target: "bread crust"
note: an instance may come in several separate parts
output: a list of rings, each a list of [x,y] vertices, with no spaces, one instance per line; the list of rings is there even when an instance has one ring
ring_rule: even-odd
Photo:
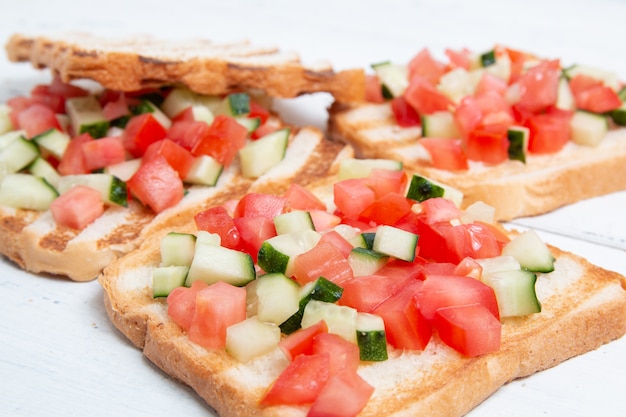
[[[496,208],[496,218],[503,221],[521,217],[538,215],[581,200],[626,189],[626,129],[611,130],[598,147],[581,146],[570,143],[560,152],[548,155],[529,155],[526,164],[511,160],[493,167],[473,163],[468,171],[453,172],[434,168],[426,151],[417,143],[422,131],[418,128],[401,128],[394,121],[389,104],[339,103],[335,102],[329,110],[329,134],[332,139],[352,144],[360,157],[373,158],[389,158],[401,160],[407,168],[433,179],[451,185],[464,193],[464,208],[479,200]]]
[[[7,41],[6,50],[9,60],[16,62],[29,62],[36,68],[48,68],[67,82],[77,79],[91,79],[112,90],[135,91],[149,87],[181,84],[200,94],[225,94],[239,91],[260,90],[273,97],[290,98],[307,93],[328,92],[339,100],[348,102],[363,100],[365,93],[364,71],[360,69],[336,71],[328,64],[304,65],[295,53],[281,51],[274,47],[261,47],[252,45],[248,42],[217,44],[207,40],[196,39],[181,41],[166,41],[146,36],[129,39],[99,38],[87,33],[68,34],[53,36],[29,36],[16,33]]]

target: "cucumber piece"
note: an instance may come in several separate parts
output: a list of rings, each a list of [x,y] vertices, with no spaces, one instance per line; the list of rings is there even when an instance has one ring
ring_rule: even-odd
[[[261,321],[269,322],[279,325],[283,323],[299,310],[300,292],[300,287],[297,282],[281,273],[271,273],[260,276],[246,287],[247,293],[247,312],[248,316],[252,316],[256,315]]]
[[[618,108],[609,112],[609,114],[612,119],[617,125],[622,126],[626,126],[626,103],[624,103]]]
[[[11,143],[15,140],[21,137],[26,137],[26,132],[22,130],[14,130],[1,134],[0,135],[0,152]]]
[[[510,255],[517,259],[522,268],[534,272],[540,272],[546,273],[554,271],[554,257],[551,253],[547,245],[541,239],[536,232],[532,230],[528,230],[508,242],[503,248],[502,255]]]
[[[94,138],[100,138],[105,136],[110,125],[109,121],[105,117],[103,113],[102,108],[96,97],[91,95],[82,97],[68,98],[65,103],[66,112],[69,117],[72,128],[75,134],[89,133]]]
[[[455,123],[453,114],[448,111],[440,111],[426,115],[422,115],[421,119],[422,127],[422,136],[424,137],[453,139],[454,138],[460,138],[461,136]]]
[[[500,271],[491,273],[483,277],[481,280],[491,287],[495,293],[501,318],[506,317],[510,317],[523,316],[541,312],[541,305],[537,297],[535,289],[536,278],[536,274],[527,270],[518,269],[516,270]]]
[[[104,173],[112,175],[118,178],[122,181],[128,181],[137,171],[141,165],[143,159],[139,158],[135,158],[111,165],[104,168]]]
[[[561,77],[558,84],[557,97],[556,107],[563,110],[574,110],[576,107],[575,99],[570,87],[568,79],[565,77]]]
[[[196,236],[192,234],[173,232],[169,232],[160,240],[161,266],[190,266],[194,257],[196,242]]]
[[[8,144],[0,153],[0,179],[4,176],[8,174],[16,173],[32,163],[40,154],[38,147],[33,142],[28,140],[23,137],[19,137]]]
[[[375,238],[375,233],[373,232],[365,232],[361,234],[361,235],[365,243],[365,248],[370,249],[374,248],[373,247],[373,243]]]
[[[356,228],[349,225],[343,224],[339,224],[332,229],[340,234],[343,238],[350,242],[353,247],[359,247],[371,249],[371,245],[368,246],[365,236]]]
[[[7,175],[0,184],[0,205],[8,206],[18,208],[42,211],[47,210],[52,202],[58,197],[57,191],[42,178],[29,174],[16,173]]]
[[[0,104],[0,135],[14,130],[14,126],[12,124],[10,117],[11,108],[5,103]]]
[[[140,105],[142,110],[141,113],[151,113],[154,118],[166,129],[170,129],[172,122],[168,116],[158,107],[151,101],[143,98]]]
[[[308,211],[297,210],[281,214],[275,217],[273,221],[278,235],[279,235],[306,230],[315,230],[315,229],[311,215]]]
[[[48,161],[41,157],[37,157],[26,169],[33,175],[40,177],[44,179],[52,186],[56,188],[58,187],[58,183],[61,177],[61,176],[58,172]]]
[[[185,183],[209,186],[215,186],[223,170],[223,166],[212,157],[208,155],[200,155],[194,159],[193,163],[184,179]]]
[[[356,340],[359,348],[361,361],[384,361],[388,359],[387,344],[384,322],[382,318],[377,315],[359,312],[356,319]]]
[[[254,263],[251,257],[246,253],[216,245],[206,244],[201,244],[196,246],[194,255],[187,278],[184,285],[190,287],[197,280],[201,280],[209,284],[221,281],[237,286],[244,286],[256,278],[256,273]]]
[[[202,245],[206,245],[221,246],[221,239],[220,235],[216,233],[211,233],[203,230],[199,230],[196,235],[196,240],[195,247]]]
[[[313,248],[319,242],[321,235],[317,232],[313,230],[304,230],[287,234],[278,235],[267,240],[262,244],[258,254],[258,264],[266,273],[277,272],[283,273],[288,276],[292,276],[293,260],[296,256]]]
[[[60,195],[66,192],[75,185],[85,185],[99,191],[105,203],[127,207],[128,205],[128,196],[126,183],[111,174],[101,173],[95,173],[93,174],[82,174],[62,176],[59,180],[58,184],[58,188]]]
[[[604,115],[592,113],[584,111],[575,111],[570,121],[570,125],[572,141],[577,144],[587,146],[597,146],[607,134],[609,126],[607,117]]]
[[[525,163],[527,154],[529,135],[529,129],[525,127],[521,126],[513,126],[508,129],[507,134],[507,138],[509,143],[508,150],[508,155],[510,160],[517,160]]]
[[[369,177],[373,169],[382,169],[398,171],[402,170],[403,166],[402,162],[389,159],[359,159],[349,158],[341,161],[338,175],[340,180],[354,178],[362,178]]]
[[[32,140],[38,145],[38,146],[48,152],[56,158],[60,160],[64,154],[66,149],[69,144],[71,139],[69,135],[54,128],[35,136]]]
[[[571,79],[577,75],[582,74],[596,79],[602,81],[604,85],[609,87],[618,92],[621,87],[621,83],[617,73],[603,69],[591,66],[579,64],[575,64],[567,68],[563,69],[563,74],[569,79]]]
[[[290,132],[290,128],[284,128],[268,134],[255,141],[251,141],[239,150],[239,154],[241,165],[241,172],[243,177],[248,178],[257,178],[264,174],[282,161],[285,155],[288,143]]]
[[[281,337],[281,333],[279,328],[275,324],[262,321],[258,317],[254,316],[227,327],[226,332],[225,350],[237,360],[244,363],[270,352],[277,347]]]
[[[301,323],[305,308],[309,301],[314,300],[333,303],[340,299],[343,292],[343,288],[323,277],[319,277],[318,279],[303,286],[300,290],[299,303],[299,310],[280,325],[281,331],[286,334],[290,334],[301,328]]]
[[[235,93],[227,95],[222,101],[221,106],[222,113],[233,117],[244,116],[250,113],[250,98],[249,94],[245,93]]]
[[[243,117],[236,117],[235,120],[241,125],[245,127],[248,131],[248,133],[251,133],[255,131],[261,124],[261,119],[258,117],[249,117],[245,116]]]
[[[348,257],[348,261],[353,271],[355,277],[371,275],[375,274],[380,269],[388,262],[389,256],[370,249],[356,247],[353,248]]]
[[[394,64],[389,61],[372,64],[371,66],[379,80],[381,84],[382,92],[383,97],[389,99],[401,96],[409,85],[408,74],[408,69],[405,65]]]
[[[479,62],[481,66],[481,67],[485,68],[495,64],[496,62],[496,54],[495,50],[491,50],[480,54],[479,58]]]
[[[194,119],[200,121],[204,121],[208,124],[211,124],[214,118],[215,109],[220,105],[221,99],[216,96],[206,96],[195,93],[184,87],[176,87],[170,91],[161,105],[161,109],[169,118],[173,118],[191,106],[194,115]]]
[[[463,197],[463,193],[460,191],[454,188],[431,179],[415,174],[414,174],[411,179],[406,196],[411,199],[420,202],[424,201],[430,198],[440,197],[449,199],[450,200],[460,207]]]
[[[189,266],[172,265],[167,266],[155,267],[152,272],[153,284],[153,298],[167,297],[173,289],[183,286],[185,282],[189,270]]]
[[[415,258],[415,252],[419,236],[413,233],[392,226],[382,225],[378,227],[373,244],[373,250],[377,252],[410,262],[412,262]]]
[[[517,270],[521,269],[521,266],[518,260],[514,257],[510,255],[495,256],[497,257],[479,259],[475,260],[482,266],[482,275],[487,276],[491,274],[504,271]]]
[[[322,301],[312,300],[305,307],[301,323],[302,328],[306,328],[317,323],[323,319],[327,324],[329,333],[336,334],[351,342],[356,343],[356,332],[357,310],[351,307],[346,306],[342,306],[332,303]]]

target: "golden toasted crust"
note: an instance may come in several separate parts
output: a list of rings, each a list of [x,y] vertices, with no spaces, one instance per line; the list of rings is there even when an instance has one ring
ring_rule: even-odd
[[[336,72],[328,64],[304,65],[296,54],[279,50],[273,47],[258,47],[245,42],[226,44],[216,44],[206,40],[165,41],[144,36],[128,39],[99,38],[89,34],[80,33],[55,36],[41,36],[33,37],[20,34],[13,35],[6,44],[7,55],[11,61],[32,63],[35,68],[49,68],[67,82],[76,79],[93,79],[109,90],[135,91],[147,87],[182,84],[199,93],[206,94],[223,94],[245,90],[260,90],[271,96],[286,98],[314,92],[328,92],[341,101],[357,101],[363,99],[365,90],[364,73],[360,68]]]
[[[626,189],[626,129],[612,130],[597,147],[580,146],[570,143],[559,153],[548,155],[529,155],[526,164],[516,161],[508,161],[495,167],[472,163],[469,170],[453,172],[434,168],[426,151],[417,143],[421,133],[419,128],[401,128],[395,122],[388,104],[354,104],[334,103],[330,110],[329,125],[329,137],[354,145],[356,154],[362,157],[400,159],[406,167],[433,179],[455,187],[464,193],[464,205],[467,206],[477,201],[482,201],[495,207],[497,220],[508,220],[519,217],[541,214],[584,199]]]

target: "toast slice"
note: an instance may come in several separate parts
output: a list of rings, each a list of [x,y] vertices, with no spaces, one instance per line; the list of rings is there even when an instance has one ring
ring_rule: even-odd
[[[536,285],[537,295],[543,307],[541,312],[527,316],[502,319],[502,345],[497,352],[472,358],[463,356],[447,346],[435,335],[423,351],[391,350],[387,361],[362,363],[357,372],[376,390],[359,416],[407,416],[422,415],[451,417],[464,415],[508,382],[557,365],[571,357],[585,353],[626,334],[626,279],[619,274],[602,269],[573,254],[550,247],[556,259],[554,272],[539,275]],[[265,416],[279,417],[307,415],[308,406],[282,406],[260,407],[259,402],[270,385],[288,363],[279,348],[245,363],[238,362],[223,350],[206,349],[189,341],[185,332],[169,318],[165,299],[153,299],[151,270],[160,263],[159,236],[155,234],[143,242],[139,249],[121,258],[105,269],[98,282],[103,286],[106,310],[114,325],[150,360],[172,377],[190,386],[222,417]],[[332,181],[315,188],[326,196]],[[194,233],[195,227],[189,223],[176,231]]]

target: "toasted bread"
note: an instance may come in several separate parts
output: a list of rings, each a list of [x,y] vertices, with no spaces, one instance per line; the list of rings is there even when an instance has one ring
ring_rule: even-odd
[[[464,415],[509,381],[552,367],[569,358],[587,352],[622,336],[626,331],[626,279],[618,274],[604,270],[575,255],[551,248],[557,260],[553,273],[539,275],[536,287],[538,296],[543,307],[541,313],[523,317],[503,319],[501,348],[498,352],[473,358],[464,357],[446,346],[435,335],[424,351],[390,350],[390,359],[381,362],[362,364],[358,373],[376,390],[359,416],[408,416],[421,415],[454,417]],[[116,327],[153,362],[168,374],[193,388],[222,417],[266,416],[278,417],[306,415],[308,406],[283,406],[261,407],[259,403],[270,384],[289,363],[279,348],[246,363],[240,363],[223,350],[210,350],[190,342],[185,332],[168,317],[166,300],[153,298],[151,270],[160,263],[159,243],[161,236],[153,235],[136,251],[118,260],[105,269],[99,280],[104,289],[104,300],[107,312]],[[193,233],[195,229],[190,222],[176,230]],[[327,194],[328,183],[318,189]]]
[[[400,128],[395,121],[389,103],[335,103],[330,107],[329,136],[333,139],[352,144],[360,157],[371,158],[388,158],[402,161],[406,166],[434,180],[448,184],[463,192],[465,206],[481,200],[494,207],[498,220],[506,220],[545,213],[574,202],[626,189],[626,129],[622,128],[610,131],[597,147],[577,145],[571,142],[558,153],[543,155],[529,155],[525,163],[510,160],[494,166],[471,162],[468,171],[450,171],[434,168],[429,153],[418,142],[422,130],[418,127]]]

